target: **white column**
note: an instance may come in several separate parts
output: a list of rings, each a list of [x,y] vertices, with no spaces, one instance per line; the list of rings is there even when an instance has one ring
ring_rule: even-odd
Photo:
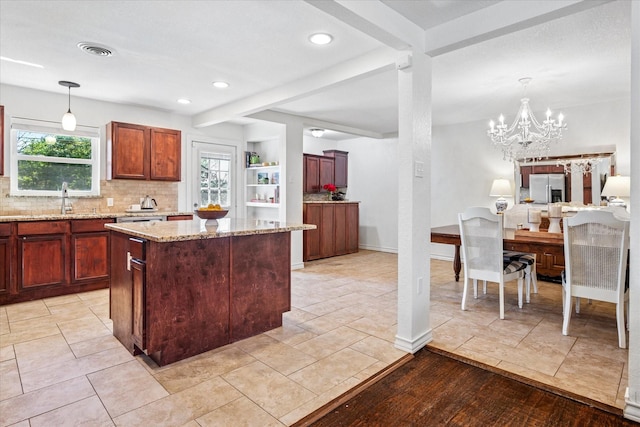
[[[640,170],[636,168],[630,168],[631,191],[630,200],[631,225],[630,254],[629,324],[629,351],[628,386],[625,400],[624,417],[640,422]],[[631,116],[630,143],[630,165],[640,165],[640,116],[640,2],[631,2],[632,13],[631,70],[631,92],[630,97],[631,105],[630,112]]]
[[[395,346],[413,354],[433,339],[429,320],[430,300],[430,218],[431,204],[430,200],[431,142],[431,103],[432,63],[431,58],[415,50],[412,54],[412,65],[398,71],[399,103],[399,123],[398,152],[399,184],[398,229],[398,322]],[[406,64],[406,61],[400,60],[398,64]]]

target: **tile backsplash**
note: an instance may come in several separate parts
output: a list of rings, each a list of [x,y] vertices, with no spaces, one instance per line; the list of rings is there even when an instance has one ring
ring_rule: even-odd
[[[102,180],[101,185],[101,195],[97,197],[68,198],[72,204],[74,213],[90,213],[94,211],[101,213],[117,213],[125,211],[130,205],[139,203],[141,198],[148,194],[155,199],[160,210],[178,211],[178,182],[124,180]],[[32,215],[56,213],[60,211],[61,203],[61,197],[42,197],[10,196],[10,177],[0,177],[0,216],[13,215]],[[107,206],[107,198],[113,198],[114,205],[110,207]]]

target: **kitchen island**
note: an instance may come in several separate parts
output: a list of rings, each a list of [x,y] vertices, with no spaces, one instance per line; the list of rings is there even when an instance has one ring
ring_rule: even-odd
[[[110,316],[113,321],[113,334],[132,354],[147,353],[160,367],[269,330],[282,325],[282,313],[290,310],[290,231],[313,229],[313,225],[285,224],[274,221],[234,219],[219,219],[217,224],[209,225],[202,219],[184,221],[106,224],[111,233],[111,267]]]

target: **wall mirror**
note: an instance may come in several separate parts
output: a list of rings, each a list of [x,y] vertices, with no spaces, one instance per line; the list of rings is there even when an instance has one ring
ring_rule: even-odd
[[[606,152],[584,153],[574,155],[550,157],[534,161],[516,161],[514,167],[514,178],[516,185],[515,199],[517,203],[545,204],[555,202],[565,202],[575,205],[600,205],[602,189],[607,178],[615,174],[615,151]]]

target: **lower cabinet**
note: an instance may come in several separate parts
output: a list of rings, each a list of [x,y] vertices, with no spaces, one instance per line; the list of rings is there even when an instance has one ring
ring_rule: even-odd
[[[531,243],[525,248],[520,245],[516,245],[505,242],[504,247],[505,250],[513,250],[532,253],[536,253],[536,269],[538,275],[545,276],[552,278],[560,277],[562,272],[565,268],[564,250],[562,246],[554,245],[549,245],[542,243]]]
[[[91,219],[82,220],[30,221],[0,224],[0,282],[0,304],[13,303],[105,288],[109,287],[109,234],[103,225],[113,219]]]
[[[308,224],[313,224],[318,227],[314,230],[305,230],[303,237],[303,259],[306,261],[357,252],[359,239],[358,231],[359,227],[359,204],[342,202],[330,203],[303,203],[303,223]]]

